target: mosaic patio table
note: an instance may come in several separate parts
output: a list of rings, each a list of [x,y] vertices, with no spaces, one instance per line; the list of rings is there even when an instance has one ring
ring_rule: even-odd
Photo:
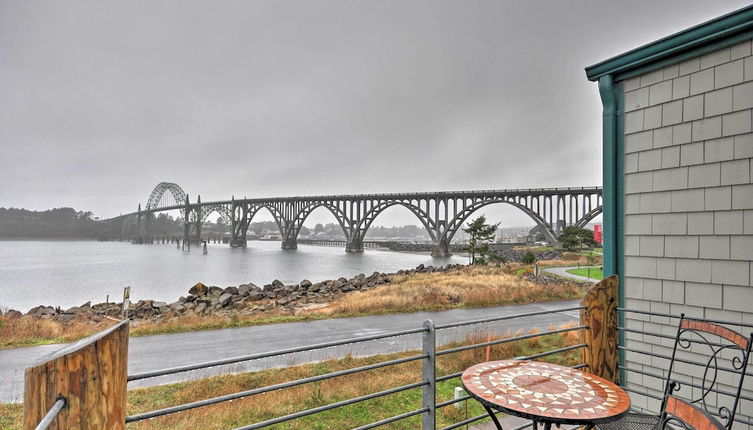
[[[630,405],[630,398],[619,386],[598,376],[572,368],[534,361],[505,360],[476,364],[462,373],[462,381],[466,391],[483,405],[499,430],[502,428],[494,413],[495,409],[503,412],[532,420],[536,429],[539,423],[547,430],[554,424],[582,425],[591,428],[596,424],[617,420],[628,412]]]

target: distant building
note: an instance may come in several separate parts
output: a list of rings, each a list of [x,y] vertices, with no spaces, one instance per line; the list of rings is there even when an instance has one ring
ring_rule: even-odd
[[[594,239],[597,243],[602,244],[603,238],[602,225],[600,224],[596,224],[593,231]]]

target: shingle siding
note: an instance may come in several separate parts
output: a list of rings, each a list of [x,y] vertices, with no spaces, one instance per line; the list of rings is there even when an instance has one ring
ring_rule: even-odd
[[[623,82],[625,107],[625,187],[625,295],[627,308],[753,323],[753,61],[751,41],[743,43],[657,70]],[[674,336],[677,322],[664,317],[626,314],[626,327]],[[646,335],[626,333],[626,342],[630,348],[660,354],[671,353],[672,340]],[[662,374],[666,371],[666,361],[643,354],[627,353],[627,365],[638,370]],[[638,391],[660,396],[662,381],[628,371],[628,385]],[[655,400],[641,395],[632,395],[635,407],[654,410],[659,406]],[[689,366],[678,365],[678,378],[698,381],[685,375],[693,372]],[[741,405],[740,416],[753,417],[753,402]],[[744,392],[751,396],[752,383]]]

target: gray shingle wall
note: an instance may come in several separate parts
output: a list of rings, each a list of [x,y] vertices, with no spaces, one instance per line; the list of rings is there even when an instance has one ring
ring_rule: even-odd
[[[625,118],[624,160],[625,210],[625,293],[627,308],[741,322],[753,323],[753,55],[751,40],[744,43],[642,75],[624,82]],[[665,318],[628,314],[626,324],[628,328],[673,335],[677,327]],[[657,354],[670,354],[673,342],[654,337],[627,333],[627,347]],[[640,370],[664,374],[667,361],[641,354],[627,352],[627,366]],[[635,389],[661,395],[662,381],[637,373],[627,373],[628,384]],[[649,410],[658,408],[657,401],[641,395],[633,395],[634,406]],[[743,401],[739,412],[753,418],[753,401]],[[753,378],[748,378],[745,394],[753,398]],[[677,367],[693,381],[692,370],[686,366]]]

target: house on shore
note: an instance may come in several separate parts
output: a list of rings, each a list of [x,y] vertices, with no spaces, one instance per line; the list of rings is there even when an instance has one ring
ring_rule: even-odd
[[[749,6],[585,68],[588,80],[597,82],[603,106],[604,275],[617,274],[620,279],[620,306],[631,309],[728,321],[740,324],[753,324],[753,54],[753,6]],[[649,334],[675,335],[677,320],[654,315],[624,313],[624,326],[631,331],[621,332],[622,369],[623,384],[630,390],[634,408],[654,411],[659,405],[654,396],[662,396],[662,380],[648,375],[667,374],[658,355],[671,354],[672,342]],[[737,418],[753,424],[753,377],[747,378]],[[689,382],[698,381],[689,366],[679,366],[678,370]],[[753,328],[732,324],[730,328],[749,334]],[[753,426],[737,423],[735,429],[753,428]]]

